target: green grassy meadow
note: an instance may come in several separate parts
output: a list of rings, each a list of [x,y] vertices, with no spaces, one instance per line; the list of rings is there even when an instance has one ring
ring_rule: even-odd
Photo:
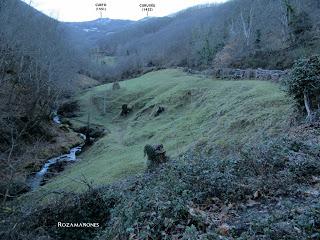
[[[112,84],[102,85],[80,93],[76,98],[80,103],[80,116],[70,121],[76,126],[86,125],[89,115],[91,124],[104,126],[108,133],[79,157],[80,161],[72,165],[42,188],[47,190],[54,189],[82,190],[86,186],[78,181],[83,177],[97,185],[109,183],[127,176],[143,172],[145,168],[146,160],[143,155],[143,149],[146,144],[153,144],[162,143],[170,157],[176,156],[188,149],[191,145],[204,143],[208,146],[208,152],[217,149],[221,152],[225,151],[236,150],[245,143],[271,135],[277,134],[287,129],[294,109],[291,99],[283,92],[277,84],[264,81],[239,81],[217,80],[195,75],[189,75],[177,69],[170,69],[150,73],[135,79],[120,82],[121,90],[112,90]],[[128,104],[133,107],[133,111],[127,118],[119,117],[122,104]],[[158,106],[164,106],[166,111],[157,117],[153,116]]]

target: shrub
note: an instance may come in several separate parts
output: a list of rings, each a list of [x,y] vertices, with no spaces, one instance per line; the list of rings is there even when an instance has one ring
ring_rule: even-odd
[[[79,111],[80,107],[79,108],[79,103],[76,101],[68,101],[70,102],[66,102],[61,105],[58,110],[58,114],[64,117],[74,117],[76,116],[75,112]]]
[[[319,94],[320,92],[320,56],[317,55],[312,57],[298,60],[295,64],[289,78],[287,79],[286,84],[289,95],[290,94],[295,98],[300,105],[304,105],[307,112],[308,116],[307,115],[308,120],[314,120],[314,113],[313,108],[319,110],[320,104]],[[316,104],[312,103],[316,101]]]
[[[86,193],[80,194],[73,194],[71,193],[63,195],[59,201],[45,206],[33,209],[31,213],[24,214],[12,222],[17,222],[17,227],[16,231],[7,231],[3,239],[27,240],[28,239],[63,239],[78,240],[93,239],[99,230],[103,229],[110,215],[110,210],[115,204],[117,200],[116,195],[110,192],[104,193],[109,196],[107,198],[102,194],[101,189],[89,189]],[[58,222],[67,223],[99,223],[99,228],[86,227],[80,228],[58,227]]]

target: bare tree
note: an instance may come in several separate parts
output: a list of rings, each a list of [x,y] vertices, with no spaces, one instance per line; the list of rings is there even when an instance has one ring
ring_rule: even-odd
[[[245,40],[246,46],[249,47],[251,40],[252,36],[253,22],[254,12],[252,4],[251,6],[250,4],[248,13],[244,16],[243,11],[241,11],[240,16],[243,32],[243,33]]]

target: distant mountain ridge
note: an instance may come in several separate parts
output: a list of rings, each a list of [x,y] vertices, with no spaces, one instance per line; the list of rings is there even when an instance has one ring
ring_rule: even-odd
[[[97,32],[104,32],[104,33],[116,31],[121,28],[130,25],[136,21],[127,20],[115,19],[103,18],[101,19],[97,19],[92,21],[78,22],[63,22],[68,26],[69,26],[82,30],[91,29],[96,31]]]
[[[113,19],[105,18],[101,18],[103,19],[92,20],[94,21],[78,22],[65,22],[61,23],[63,24],[73,31],[74,34],[80,34],[88,40],[92,42],[94,44],[101,39],[110,34],[120,31],[120,30],[133,24],[136,21],[126,20]]]

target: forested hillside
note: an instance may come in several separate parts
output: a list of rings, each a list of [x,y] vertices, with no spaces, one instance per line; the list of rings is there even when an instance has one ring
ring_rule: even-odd
[[[1,0],[0,5],[0,110],[0,142],[1,174],[3,178],[1,186],[1,194],[9,195],[7,191],[16,175],[22,177],[22,183],[25,176],[21,175],[21,165],[25,167],[30,159],[36,159],[39,153],[29,154],[35,151],[30,148],[52,141],[53,134],[48,130],[52,114],[57,108],[62,97],[69,95],[77,85],[76,80],[76,74],[82,62],[81,58],[71,42],[65,28],[57,21],[39,12],[19,0]]]
[[[249,0],[233,0],[220,5],[204,5],[185,10],[171,16],[162,18],[152,18],[145,21],[136,23],[126,29],[107,36],[100,41],[100,48],[105,54],[118,57],[119,64],[110,69],[106,76],[120,78],[122,73],[124,78],[128,77],[130,74],[151,66],[161,67],[178,66],[202,69],[216,67],[263,68],[270,69],[283,69],[290,68],[296,58],[310,55],[319,51],[320,34],[319,30],[320,20],[319,14],[320,4],[318,0],[259,0],[255,1]]]

